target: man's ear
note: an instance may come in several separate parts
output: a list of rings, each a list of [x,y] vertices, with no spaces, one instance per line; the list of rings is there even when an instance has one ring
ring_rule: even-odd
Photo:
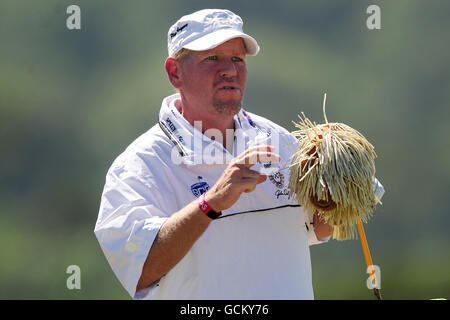
[[[175,89],[179,89],[181,88],[180,67],[179,63],[176,59],[172,57],[168,57],[166,60],[165,64],[165,68],[168,75],[169,80]]]

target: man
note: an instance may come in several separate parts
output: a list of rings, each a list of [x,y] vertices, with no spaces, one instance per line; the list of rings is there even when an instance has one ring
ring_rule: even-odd
[[[286,163],[295,148],[296,140],[284,129],[268,120],[241,109],[247,80],[246,56],[258,54],[259,46],[253,38],[242,32],[242,18],[227,10],[206,9],[183,17],[168,30],[168,56],[165,65],[169,80],[179,92],[164,99],[159,116],[159,123],[132,143],[114,162],[107,175],[95,232],[104,253],[116,275],[131,296],[137,299],[313,299],[309,245],[326,241],[332,233],[332,228],[301,208],[288,194],[289,171],[282,168],[268,172],[277,162]],[[263,135],[269,143],[255,143],[255,138]]]

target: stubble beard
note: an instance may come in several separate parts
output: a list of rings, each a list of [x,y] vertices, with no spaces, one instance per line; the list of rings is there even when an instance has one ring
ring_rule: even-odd
[[[238,114],[242,107],[242,99],[236,100],[232,100],[224,101],[220,99],[214,98],[213,101],[213,105],[215,110],[220,114],[229,116]]]

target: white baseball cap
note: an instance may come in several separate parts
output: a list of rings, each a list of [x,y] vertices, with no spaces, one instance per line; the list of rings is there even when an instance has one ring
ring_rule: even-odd
[[[177,52],[183,48],[195,51],[201,51],[211,49],[227,41],[238,37],[243,38],[248,55],[255,55],[259,52],[259,47],[255,39],[244,33],[242,28],[243,24],[242,18],[228,10],[216,9],[204,9],[182,17],[175,24],[171,26],[168,32],[168,52],[170,57],[173,57]]]

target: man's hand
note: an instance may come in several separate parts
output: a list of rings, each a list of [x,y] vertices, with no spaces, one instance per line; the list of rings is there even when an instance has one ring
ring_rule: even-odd
[[[314,231],[318,240],[323,239],[330,237],[333,233],[333,227],[328,224],[318,215],[317,211],[316,211],[313,216],[313,221]]]
[[[214,186],[206,193],[205,198],[209,205],[217,212],[230,208],[240,197],[243,192],[249,193],[255,190],[256,186],[266,180],[267,176],[256,171],[249,169],[258,162],[280,162],[280,156],[274,153],[274,147],[265,145],[258,145],[250,148],[235,158],[228,166]]]

